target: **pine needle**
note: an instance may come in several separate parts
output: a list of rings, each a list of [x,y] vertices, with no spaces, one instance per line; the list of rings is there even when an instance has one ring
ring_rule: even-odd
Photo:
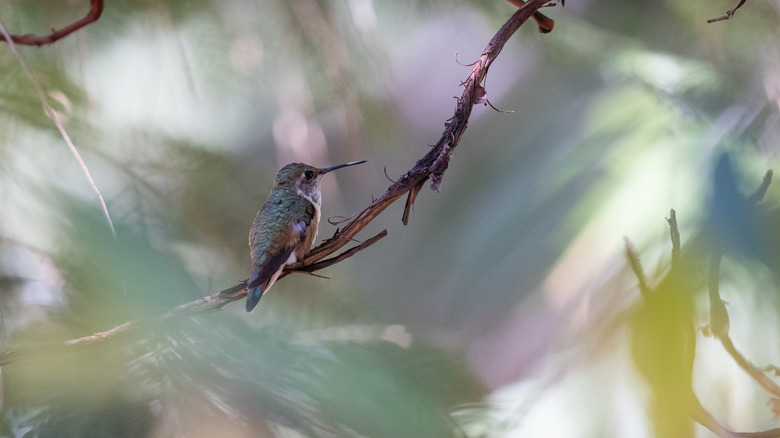
[[[80,154],[73,143],[56,113],[51,106],[40,84],[19,52],[12,39],[0,21],[0,32],[5,38],[12,52],[18,60],[26,76],[33,86],[36,93],[44,108],[46,115],[52,119],[72,154],[75,158],[81,168],[94,192],[96,193],[114,238],[116,238],[116,234],[114,226],[105,201]]]

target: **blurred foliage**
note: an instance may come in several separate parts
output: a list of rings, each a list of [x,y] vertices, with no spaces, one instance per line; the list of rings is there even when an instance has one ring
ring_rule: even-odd
[[[506,1],[413,1],[108,1],[101,20],[50,46],[18,48],[85,160],[107,203],[117,232],[114,237],[85,178],[7,45],[0,46],[0,348],[24,352],[0,371],[0,437],[82,436],[555,437],[651,436],[712,436],[684,416],[691,385],[706,409],[732,429],[757,430],[777,427],[762,392],[713,341],[694,329],[708,324],[703,264],[695,251],[684,280],[669,277],[668,209],[677,209],[683,243],[696,239],[724,244],[720,289],[731,316],[732,338],[755,363],[780,363],[778,332],[778,195],[774,183],[759,208],[744,204],[766,170],[776,168],[780,123],[780,21],[776,3],[747,2],[729,22],[705,23],[734,6],[731,2],[572,1],[543,11],[557,21],[554,33],[540,36],[533,25],[521,27],[493,66],[485,86],[492,104],[510,114],[477,107],[438,193],[421,191],[409,227],[400,226],[401,205],[389,208],[365,233],[387,228],[390,236],[358,255],[321,273],[331,278],[286,277],[251,315],[231,304],[222,311],[156,324],[95,344],[61,348],[62,341],[106,330],[129,320],[153,316],[241,281],[249,274],[247,231],[279,167],[294,160],[324,166],[366,158],[369,163],[325,180],[321,238],[337,230],[325,220],[359,211],[406,170],[436,141],[472,62],[514,9]],[[43,33],[81,18],[90,3],[10,0],[0,3],[0,22],[10,33]],[[656,297],[641,299],[622,252],[623,235],[635,242]]]

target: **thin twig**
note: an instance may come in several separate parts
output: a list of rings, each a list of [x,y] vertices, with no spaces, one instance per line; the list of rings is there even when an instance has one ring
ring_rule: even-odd
[[[17,59],[29,81],[31,82],[37,96],[41,102],[46,115],[52,119],[71,153],[75,158],[92,189],[96,194],[113,236],[116,238],[116,232],[106,203],[86,164],[71,139],[57,113],[50,105],[41,85],[17,49],[13,37],[9,35],[0,21],[0,33],[8,43],[11,50]],[[102,1],[99,9],[102,9]]]
[[[314,271],[326,268],[344,260],[352,256],[358,252],[377,242],[379,240],[387,236],[387,231],[386,229],[357,246],[350,249],[338,255],[338,256],[323,260],[300,268],[285,270],[280,277],[281,278],[292,273],[300,272],[305,273],[310,273]]]
[[[721,21],[731,19],[739,8],[742,7],[746,0],[740,0],[736,7],[728,11],[725,15],[707,20],[707,23],[712,23]]]
[[[338,215],[329,217],[327,220],[330,224],[335,226],[341,224],[350,220],[356,216],[360,212],[356,212],[348,216],[342,216]],[[334,236],[339,233],[338,232],[338,228],[335,234],[334,232]]]
[[[712,414],[705,410],[701,405],[697,399],[693,410],[692,419],[719,436],[725,438],[776,438],[780,437],[780,429],[773,429],[756,432],[735,432],[721,425]]]
[[[727,335],[719,338],[725,349],[732,357],[738,365],[742,368],[766,390],[776,397],[780,397],[780,387],[759,368],[747,359],[737,350],[729,336]]]
[[[111,339],[116,339],[122,335],[126,335],[142,327],[148,327],[166,322],[178,316],[192,315],[220,309],[229,303],[243,298],[246,294],[244,281],[214,294],[176,307],[154,318],[145,318],[131,320],[105,331],[96,333],[86,336],[67,340],[62,342],[17,349],[7,350],[0,352],[0,365],[4,365],[17,360],[24,358],[61,351],[65,348],[76,346],[84,346]]]
[[[90,9],[86,16],[79,20],[59,30],[53,30],[50,34],[43,36],[37,36],[31,33],[23,35],[9,35],[4,32],[0,37],[0,41],[9,41],[18,45],[35,46],[40,46],[52,43],[80,29],[85,26],[98,20],[100,17],[104,8],[103,0],[90,0]]]
[[[396,180],[394,180],[391,178],[389,176],[387,172],[387,166],[383,166],[384,174],[385,176],[388,180],[389,181],[394,184],[396,183]]]

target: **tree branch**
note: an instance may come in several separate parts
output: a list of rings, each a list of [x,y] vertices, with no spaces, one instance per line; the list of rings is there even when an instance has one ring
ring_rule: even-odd
[[[776,428],[757,432],[735,432],[723,426],[716,420],[714,416],[704,409],[697,399],[692,416],[694,420],[717,435],[724,438],[780,438],[780,429]]]
[[[554,21],[540,12],[537,11],[533,13],[532,18],[537,22],[539,33],[548,33],[552,31],[554,26]],[[525,0],[507,0],[512,4],[521,9],[525,4]]]
[[[53,43],[58,40],[76,31],[85,26],[98,20],[102,13],[104,6],[103,0],[90,0],[90,9],[86,16],[79,20],[59,30],[54,30],[49,34],[44,36],[40,36],[30,33],[23,35],[10,35],[12,41],[17,45],[40,46]],[[6,41],[5,35],[0,35],[0,41]]]
[[[710,332],[720,340],[724,348],[732,357],[737,364],[742,368],[768,392],[780,400],[780,386],[764,373],[777,369],[770,366],[763,369],[756,366],[746,358],[737,350],[729,336],[729,318],[727,309],[719,293],[719,281],[720,265],[723,254],[719,247],[714,247],[712,251],[707,276],[707,285],[710,304]],[[780,438],[780,428],[771,429],[757,432],[735,432],[721,425],[714,416],[707,411],[701,404],[695,394],[693,394],[694,404],[691,411],[691,418],[717,435],[726,438]],[[669,224],[672,244],[672,269],[668,275],[680,269],[680,238],[675,211],[671,209],[670,216],[667,220]],[[626,255],[633,271],[639,282],[639,288],[645,298],[651,292],[646,283],[638,255],[628,239],[626,239]],[[747,199],[753,203],[761,202],[771,182],[773,172],[767,171],[758,189]]]
[[[719,293],[719,278],[720,262],[722,258],[722,250],[716,246],[711,255],[708,277],[708,287],[710,306],[710,330],[721,342],[724,348],[732,357],[736,363],[765,389],[776,397],[780,397],[780,387],[761,370],[741,354],[736,348],[729,336],[729,328],[730,322],[727,308]],[[764,176],[761,183],[755,192],[746,199],[753,204],[761,202],[772,180],[773,173],[770,169]]]
[[[736,348],[729,335],[730,322],[727,308],[719,293],[719,278],[720,266],[723,255],[722,249],[716,245],[711,254],[707,281],[710,306],[710,332],[720,340],[725,350],[741,368],[767,391],[776,397],[780,397],[780,387],[759,368],[742,355]],[[693,416],[697,421],[720,436],[735,438],[761,438],[780,437],[780,429],[774,429],[758,432],[733,432],[723,427],[705,410],[699,405],[697,414]],[[771,182],[773,174],[770,169],[765,175],[756,191],[747,200],[753,204],[760,202],[763,198]],[[742,6],[743,0],[737,7]]]
[[[299,268],[295,268],[291,267],[287,269],[280,275],[280,279],[292,273],[299,272],[311,273],[317,270],[323,269],[350,257],[359,251],[366,248],[387,235],[387,230],[384,230],[371,238],[365,241],[359,245],[348,250],[335,257],[306,265]]]
[[[388,188],[385,193],[363,210],[339,232],[312,250],[300,261],[285,268],[282,277],[295,272],[309,273],[328,267],[345,259],[366,248],[387,235],[386,230],[337,256],[323,260],[341,249],[391,204],[409,192],[403,215],[403,224],[407,223],[415,198],[427,180],[431,179],[431,189],[438,191],[451,156],[466,129],[473,105],[477,102],[480,96],[479,90],[491,64],[500,53],[507,41],[521,25],[536,13],[549,0],[530,0],[513,14],[490,41],[479,58],[473,65],[471,73],[465,82],[463,94],[457,101],[454,114],[445,124],[445,129],[436,145],[409,170]],[[64,342],[65,346],[95,343],[149,324],[157,324],[175,317],[197,314],[219,309],[229,303],[246,297],[245,280],[229,288],[179,306],[155,318],[134,320],[126,322],[106,331]],[[31,350],[11,350],[0,353],[0,365],[18,359]],[[51,348],[63,348],[63,343],[52,346],[36,347],[36,351]]]
[[[417,194],[427,180],[431,178],[431,189],[438,191],[443,175],[447,168],[451,154],[458,144],[466,128],[472,108],[479,98],[478,90],[487,73],[490,66],[514,32],[540,8],[545,4],[548,0],[531,0],[516,12],[499,30],[486,47],[480,57],[473,65],[471,74],[464,83],[464,92],[457,102],[454,114],[445,124],[445,129],[436,145],[408,171],[387,189],[385,193],[357,215],[338,235],[314,249],[299,263],[291,265],[290,269],[296,269],[318,261],[341,248],[391,204],[409,192],[409,199],[405,206],[403,215],[404,225],[407,222]]]
[[[740,0],[736,6],[732,9],[728,11],[725,15],[707,20],[707,23],[712,23],[730,19],[733,17],[737,10],[743,6],[746,1],[747,0]]]
[[[780,397],[780,387],[759,368],[747,359],[737,350],[728,334],[719,338],[724,348],[732,357],[737,364],[744,370],[766,390],[776,397]]]

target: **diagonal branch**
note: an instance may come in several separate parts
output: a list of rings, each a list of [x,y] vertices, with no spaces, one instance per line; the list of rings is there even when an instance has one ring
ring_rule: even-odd
[[[713,335],[720,340],[724,348],[739,366],[766,390],[776,397],[780,397],[780,386],[771,379],[759,368],[742,355],[735,346],[729,335],[729,317],[727,308],[719,293],[719,279],[720,263],[723,253],[721,248],[715,247],[712,252],[710,262],[708,277],[708,287],[710,306],[710,329]],[[752,204],[761,202],[772,180],[773,172],[768,170],[757,190],[746,199]]]
[[[719,337],[720,340],[725,349],[732,357],[736,363],[767,391],[776,397],[780,397],[780,386],[764,373],[764,371],[755,365],[741,354],[734,345],[728,334]]]
[[[549,0],[530,0],[513,14],[490,41],[479,58],[473,65],[471,73],[465,82],[463,94],[457,101],[454,114],[445,124],[445,129],[436,145],[409,170],[390,186],[385,193],[363,210],[338,233],[315,248],[297,263],[286,267],[282,276],[295,272],[311,272],[328,267],[345,259],[366,248],[387,235],[386,230],[337,256],[327,259],[346,245],[375,218],[391,204],[409,192],[409,198],[404,209],[403,219],[406,224],[415,199],[425,182],[430,179],[432,189],[438,191],[451,156],[466,129],[473,105],[485,94],[481,85],[492,63],[500,53],[507,41],[521,25],[535,14]],[[219,309],[230,303],[246,296],[246,279],[236,285],[211,295],[179,306],[155,318],[128,321],[109,330],[80,338],[72,339],[56,345],[41,346],[25,350],[11,350],[0,352],[0,366],[29,354],[74,345],[90,344],[117,336],[150,324],[159,324],[175,317],[198,314]]]
[[[359,245],[348,250],[332,258],[319,261],[297,269],[291,269],[284,272],[280,277],[281,278],[292,273],[299,272],[305,272],[310,273],[325,268],[342,261],[345,259],[350,257],[359,251],[368,247],[387,235],[387,230],[384,230],[371,238],[365,241]]]
[[[91,187],[96,194],[113,236],[116,237],[116,233],[111,216],[104,198],[93,178],[87,166],[78,150],[75,146],[58,115],[51,106],[41,85],[17,49],[13,36],[9,35],[0,21],[0,36],[9,43],[9,48],[17,59],[24,73],[27,77],[33,87],[36,94],[43,106],[45,114],[52,120],[63,138],[71,153],[75,158]],[[102,2],[99,9],[102,10]]]
[[[764,373],[771,370],[773,366],[762,369],[756,366],[737,350],[729,335],[729,318],[725,303],[720,297],[719,288],[720,266],[723,255],[722,249],[716,246],[712,250],[707,276],[707,284],[710,306],[710,332],[721,341],[724,348],[738,365],[742,368],[768,392],[780,400],[780,385]],[[692,395],[694,403],[690,414],[692,419],[719,436],[726,438],[780,438],[780,428],[771,429],[757,432],[736,432],[729,429],[720,424],[715,417],[702,406],[695,394]],[[681,256],[680,251],[680,236],[676,218],[676,212],[672,209],[668,220],[672,243],[672,269],[668,275],[679,273]],[[638,256],[630,241],[626,240],[626,254],[632,269],[639,282],[639,288],[643,296],[647,296],[648,290]],[[747,200],[751,203],[756,203],[762,200],[771,182],[772,174],[771,169],[765,175],[759,187]]]
[[[416,195],[427,180],[431,178],[431,189],[438,191],[452,153],[459,143],[468,123],[472,108],[479,98],[478,90],[488,71],[491,64],[500,53],[505,44],[518,28],[548,1],[546,0],[530,0],[511,17],[499,30],[486,47],[480,57],[473,65],[471,73],[465,82],[463,94],[457,101],[455,113],[445,124],[445,129],[436,145],[408,171],[387,189],[385,193],[357,215],[339,234],[311,251],[301,262],[289,267],[293,270],[309,265],[335,252],[346,244],[392,203],[409,192],[411,196],[404,209],[404,218],[408,219]]]
[[[54,30],[49,34],[44,36],[40,36],[30,33],[23,35],[10,35],[11,40],[17,45],[40,46],[53,43],[62,38],[99,19],[104,8],[104,4],[103,0],[90,0],[90,9],[86,16],[75,22],[59,30]],[[8,41],[4,35],[0,35],[0,41]]]
[[[692,416],[694,420],[711,431],[718,436],[725,438],[780,438],[780,429],[776,428],[772,429],[754,432],[738,432],[730,430],[719,423],[712,414],[705,410],[697,400],[696,400]]]
[[[743,6],[746,1],[747,0],[739,0],[738,4],[732,9],[722,16],[710,19],[707,20],[707,23],[712,23],[730,19],[733,17],[737,10]]]
[[[536,21],[538,26],[539,32],[544,33],[548,33],[552,31],[554,27],[554,21],[540,12],[537,11],[533,13],[532,18]],[[512,4],[521,9],[525,4],[525,0],[507,0]]]

